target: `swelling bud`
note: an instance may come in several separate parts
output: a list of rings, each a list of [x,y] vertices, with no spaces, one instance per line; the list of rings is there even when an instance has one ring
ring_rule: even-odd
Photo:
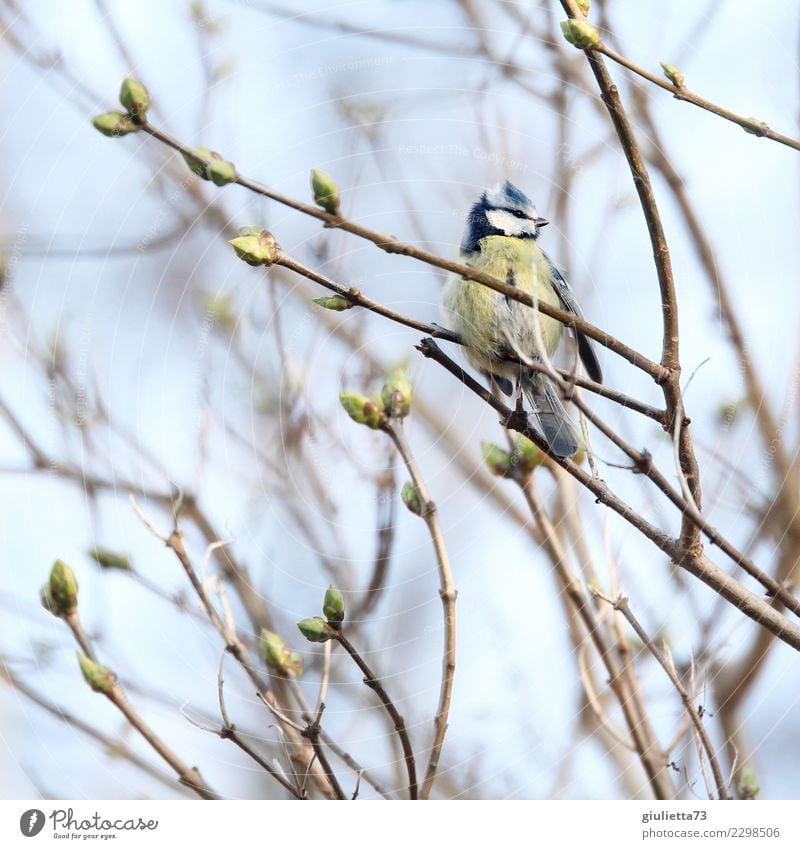
[[[273,236],[270,232],[257,226],[241,228],[239,237],[229,241],[239,259],[252,266],[270,266],[276,259],[279,248]]]
[[[312,299],[313,303],[325,309],[333,311],[345,311],[352,308],[355,305],[345,297],[338,295],[326,296]]]
[[[384,411],[387,415],[399,418],[404,418],[409,414],[413,397],[412,387],[408,379],[405,367],[399,366],[390,373],[381,393],[381,400],[384,406]]]
[[[108,695],[112,692],[115,684],[115,677],[110,670],[78,652],[77,657],[81,671],[86,682],[93,691],[102,693]]]
[[[93,126],[104,135],[108,137],[120,137],[128,134],[137,132],[139,128],[134,122],[130,116],[117,111],[112,111],[95,116],[92,120]]]
[[[56,560],[51,570],[48,583],[43,591],[43,601],[45,605],[55,616],[66,617],[73,613],[77,608],[78,584],[73,571],[67,564],[60,560]]]
[[[345,617],[345,606],[342,594],[338,589],[331,584],[325,594],[323,604],[323,613],[329,626],[338,630]]]
[[[340,215],[340,195],[338,186],[332,178],[326,173],[316,169],[311,170],[311,186],[315,203],[323,209],[333,215]]]
[[[322,617],[315,617],[306,619],[297,622],[297,627],[303,635],[309,642],[320,643],[324,643],[331,639],[334,635],[334,631]]]
[[[565,39],[571,44],[577,48],[582,49],[588,49],[598,47],[601,43],[600,35],[596,27],[588,21],[584,19],[569,19],[559,23]]]
[[[684,75],[677,66],[662,62],[661,65],[665,77],[675,86],[679,88],[684,87],[685,79]]]
[[[149,94],[145,86],[139,81],[131,76],[124,79],[121,87],[119,99],[134,123],[142,125],[145,121],[145,115],[150,103],[150,99]]]
[[[264,628],[261,633],[260,650],[269,668],[285,676],[299,677],[303,670],[303,662],[301,656],[289,649],[279,635]]]
[[[385,422],[385,416],[376,403],[362,395],[355,393],[340,393],[339,398],[341,405],[353,421],[375,430],[381,429]]]
[[[514,464],[510,454],[493,443],[486,442],[482,442],[481,445],[483,456],[489,470],[493,475],[506,478],[512,477],[514,468]]]
[[[416,487],[409,481],[404,483],[400,493],[401,499],[408,510],[415,515],[422,516],[424,509],[421,497]]]

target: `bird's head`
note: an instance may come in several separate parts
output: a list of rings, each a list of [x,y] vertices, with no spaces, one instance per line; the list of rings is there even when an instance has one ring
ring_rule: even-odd
[[[515,238],[537,238],[540,228],[549,223],[544,219],[539,217],[533,203],[522,191],[507,181],[486,190],[472,207],[467,222],[462,248],[467,251],[477,251],[479,240],[489,235],[497,235]]]

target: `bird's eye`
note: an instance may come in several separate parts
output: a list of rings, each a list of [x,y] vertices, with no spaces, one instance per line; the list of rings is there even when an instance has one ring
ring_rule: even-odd
[[[513,210],[512,213],[515,217],[521,219],[526,217],[525,213],[519,210]]]

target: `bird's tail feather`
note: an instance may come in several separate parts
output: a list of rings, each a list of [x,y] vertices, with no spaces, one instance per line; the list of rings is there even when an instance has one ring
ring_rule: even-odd
[[[532,408],[530,418],[535,429],[541,433],[555,455],[560,458],[567,458],[577,453],[580,447],[580,442],[574,427],[550,380],[542,374],[523,378],[523,390]]]

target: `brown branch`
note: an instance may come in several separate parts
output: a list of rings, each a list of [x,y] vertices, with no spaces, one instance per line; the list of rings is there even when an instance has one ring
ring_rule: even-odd
[[[597,501],[608,506],[668,555],[673,562],[699,579],[749,617],[795,649],[800,650],[800,627],[775,611],[772,607],[713,564],[702,551],[687,551],[679,542],[648,522],[608,488],[605,482],[589,474],[569,459],[559,459],[549,453],[549,447],[529,425],[526,417],[520,417],[506,406],[441,351],[432,339],[423,339],[418,349],[425,357],[435,360],[499,413],[502,425],[513,429],[528,437],[554,462],[561,466],[595,495]]]
[[[639,697],[638,688],[631,686],[630,677],[625,675],[604,634],[599,621],[577,578],[568,567],[566,554],[533,486],[531,474],[518,482],[531,512],[543,531],[544,543],[561,582],[609,675],[609,685],[619,704],[626,722],[636,752],[648,778],[654,796],[658,799],[672,799],[675,795],[664,754],[660,749],[655,733]]]
[[[418,799],[418,790],[415,761],[413,751],[403,718],[388,695],[381,681],[372,671],[365,661],[341,631],[334,631],[334,637],[350,656],[364,675],[364,684],[376,693],[392,721],[403,751],[409,782],[409,797],[413,800]]]
[[[435,733],[424,781],[420,793],[420,798],[424,800],[429,798],[435,779],[448,726],[448,719],[452,700],[456,663],[456,603],[457,593],[435,502],[431,499],[405,435],[402,420],[389,417],[388,422],[384,428],[394,443],[407,469],[420,501],[421,515],[428,529],[435,552],[440,582],[439,593],[442,605],[444,633],[440,694],[435,719]]]
[[[616,63],[624,67],[643,79],[672,94],[675,99],[689,103],[737,125],[752,135],[769,139],[800,151],[800,141],[771,129],[766,123],[756,118],[741,116],[691,91],[684,85],[677,86],[663,78],[646,70],[602,43],[595,49]]]
[[[629,606],[627,597],[620,595],[614,600],[608,598],[592,587],[591,591],[597,596],[612,605],[614,609],[620,612],[629,623],[636,634],[662,667],[681,698],[687,713],[697,732],[699,738],[709,760],[719,799],[727,801],[729,797],[720,765],[706,728],[689,694],[683,686],[673,666],[658,648],[631,611]]]
[[[660,383],[669,377],[669,370],[649,359],[599,328],[565,310],[554,307],[541,300],[535,304],[531,295],[516,287],[467,265],[443,258],[389,235],[367,228],[339,215],[334,215],[314,206],[279,193],[256,181],[239,175],[236,182],[249,190],[324,222],[326,226],[343,230],[372,243],[387,253],[403,255],[482,284],[511,299],[537,309],[544,314],[593,339],[625,359]],[[146,123],[140,129],[189,158],[202,161],[190,148],[164,131]]]
[[[204,782],[197,768],[189,768],[150,727],[127,700],[123,689],[111,672],[106,672],[106,684],[102,693],[123,715],[129,723],[145,740],[162,759],[174,770],[180,782],[192,790],[202,799],[213,800],[220,798]],[[62,617],[71,631],[83,654],[92,662],[97,663],[97,656],[83,628],[77,609]]]
[[[31,702],[58,719],[103,746],[111,757],[121,757],[150,777],[160,782],[171,789],[175,789],[175,779],[170,775],[158,769],[121,741],[116,740],[97,730],[95,726],[73,715],[58,705],[49,701],[29,686],[10,670],[4,657],[0,654],[0,678]]]

